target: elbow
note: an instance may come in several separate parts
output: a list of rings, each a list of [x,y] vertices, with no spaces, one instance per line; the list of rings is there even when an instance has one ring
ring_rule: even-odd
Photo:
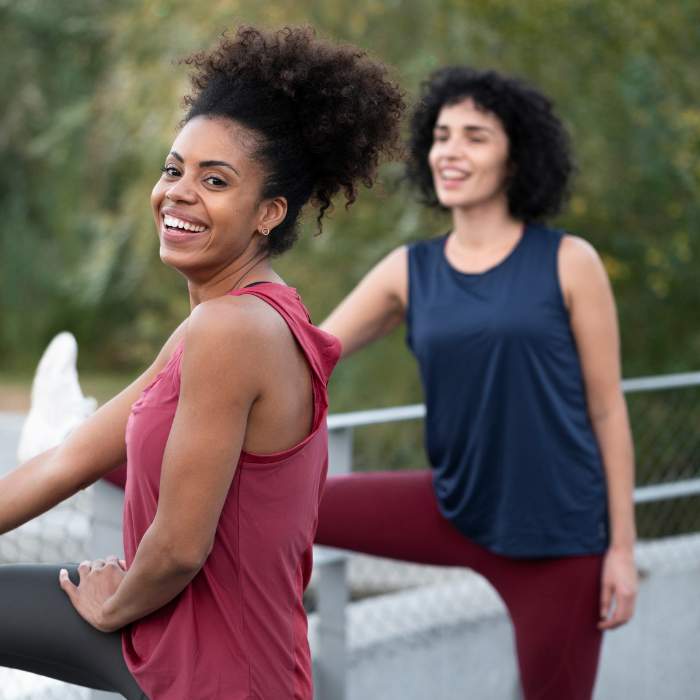
[[[163,568],[169,573],[178,575],[195,574],[203,567],[211,551],[213,543],[206,545],[175,536],[160,540],[156,547]]]
[[[593,423],[598,424],[603,423],[620,415],[626,415],[626,405],[622,392],[619,391],[601,400],[589,400],[589,414]]]
[[[195,574],[203,567],[209,555],[211,548],[194,547],[181,547],[176,550],[171,550],[168,558],[171,569],[176,573],[189,574]]]
[[[590,407],[589,412],[590,418],[593,424],[597,424],[604,423],[610,417],[611,413],[610,409],[605,406],[601,407]]]

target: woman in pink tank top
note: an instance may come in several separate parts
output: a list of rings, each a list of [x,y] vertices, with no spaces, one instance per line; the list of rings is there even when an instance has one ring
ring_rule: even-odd
[[[193,74],[184,125],[166,158],[151,199],[162,260],[186,277],[192,312],[168,340],[152,366],[140,378],[83,424],[60,446],[21,466],[0,483],[0,532],[13,528],[127,461],[124,519],[125,562],[114,557],[82,563],[77,569],[53,567],[0,567],[0,663],[90,686],[150,700],[312,699],[311,664],[302,594],[310,575],[319,500],[327,469],[327,382],[340,353],[338,340],[314,327],[297,293],[274,272],[269,259],[294,243],[299,212],[309,199],[319,205],[318,224],[338,190],[352,203],[358,181],[372,183],[380,157],[394,152],[403,103],[400,91],[388,80],[384,68],[352,47],[337,47],[317,40],[312,30],[287,28],[271,34],[245,27],[209,52],[188,58]],[[28,619],[38,600],[44,601],[40,619]]]

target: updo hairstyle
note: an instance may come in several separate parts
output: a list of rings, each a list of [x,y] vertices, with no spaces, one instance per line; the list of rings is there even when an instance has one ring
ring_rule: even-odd
[[[268,33],[252,27],[240,27],[230,39],[226,34],[212,51],[194,54],[184,61],[193,69],[191,77],[193,92],[185,98],[187,110],[184,122],[200,116],[227,118],[251,130],[254,151],[251,155],[265,165],[266,173],[261,199],[285,196],[288,208],[285,220],[274,229],[266,240],[270,255],[277,255],[289,249],[297,238],[297,222],[302,209],[309,200],[318,208],[318,230],[334,195],[342,190],[348,206],[356,200],[358,183],[372,187],[380,159],[398,153],[400,143],[399,126],[404,107],[403,93],[388,76],[386,67],[354,46],[336,45],[317,39],[311,27],[288,27]]]

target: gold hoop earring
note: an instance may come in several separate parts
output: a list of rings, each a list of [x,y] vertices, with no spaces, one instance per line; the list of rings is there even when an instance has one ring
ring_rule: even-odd
[[[269,236],[270,232],[270,229],[266,227],[262,227],[259,231],[262,235],[266,237]]]

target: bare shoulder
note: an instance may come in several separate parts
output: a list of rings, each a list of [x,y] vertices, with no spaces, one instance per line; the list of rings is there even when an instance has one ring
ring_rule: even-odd
[[[362,305],[365,306],[368,301],[379,308],[384,308],[387,304],[391,307],[403,306],[407,295],[407,246],[399,246],[383,257],[364,277],[348,299],[359,295],[362,299]]]
[[[567,307],[571,310],[579,298],[588,302],[596,298],[606,299],[610,294],[610,285],[605,267],[596,249],[587,241],[581,237],[570,235],[565,235],[562,240],[559,251],[558,261],[559,273],[562,289]]]
[[[598,270],[603,269],[602,262],[599,255],[593,245],[583,238],[573,235],[567,234],[563,236],[559,250],[559,260],[561,265],[565,266],[572,272],[589,272],[595,269]]]
[[[405,244],[394,249],[383,258],[378,265],[383,271],[392,275],[392,277],[398,278],[405,277],[407,273],[408,255],[408,249]]]
[[[278,364],[275,353],[281,352],[280,347],[294,346],[285,322],[273,308],[253,295],[221,297],[201,303],[191,312],[186,329],[182,366],[182,385],[185,390],[198,395],[202,392],[216,395],[224,403],[231,401],[248,405],[259,396],[266,386],[270,375]]]
[[[393,250],[385,256],[384,260],[387,264],[391,264],[399,266],[405,264],[407,260],[408,252],[408,246],[402,245]]]
[[[191,313],[187,324],[186,337],[186,344],[196,343],[204,346],[218,347],[220,351],[226,352],[226,347],[237,353],[241,351],[260,349],[268,342],[288,333],[286,324],[277,311],[264,301],[252,295],[245,294],[238,296],[227,295],[201,303]]]
[[[560,277],[565,291],[570,291],[574,286],[607,283],[607,274],[601,258],[595,248],[587,241],[580,237],[566,234],[562,239],[558,255],[558,262]]]
[[[373,271],[375,279],[394,297],[405,307],[407,292],[408,266],[408,251],[407,246],[403,245],[396,248],[386,255],[378,264]]]

